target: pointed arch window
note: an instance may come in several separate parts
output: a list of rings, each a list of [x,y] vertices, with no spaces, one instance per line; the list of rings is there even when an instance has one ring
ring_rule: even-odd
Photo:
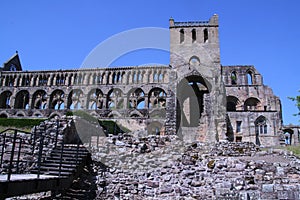
[[[184,30],[182,28],[180,31],[180,43],[183,43],[184,41],[184,36],[185,38],[184,34]]]
[[[231,74],[231,78],[230,76],[231,80],[231,84],[233,85],[236,85],[237,83],[237,75],[236,71],[233,71]]]
[[[248,85],[252,85],[253,83],[253,74],[250,70],[248,73],[247,71],[247,81]]]
[[[265,134],[269,133],[268,132],[267,121],[265,117],[263,116],[261,116],[257,118],[255,122],[255,129],[256,135]]]

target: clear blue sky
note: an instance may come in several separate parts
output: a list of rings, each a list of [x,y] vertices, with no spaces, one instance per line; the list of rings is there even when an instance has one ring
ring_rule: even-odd
[[[300,48],[300,33],[299,18],[300,0],[225,0],[221,1],[205,0],[197,0],[165,1],[161,0],[141,1],[121,1],[107,0],[103,1],[93,0],[89,1],[69,0],[51,0],[37,1],[30,0],[22,1],[11,0],[0,2],[0,48],[0,63],[4,62],[18,50],[24,70],[61,69],[79,68],[89,52],[101,42],[113,35],[130,29],[144,27],[157,27],[168,28],[168,21],[171,16],[177,21],[184,21],[207,20],[215,13],[219,15],[221,55],[221,63],[224,65],[253,64],[264,77],[264,83],[270,86],[276,95],[282,99],[284,124],[294,123],[298,125],[298,119],[291,114],[298,112],[293,102],[287,99],[287,96],[296,96],[300,87],[299,75],[300,71],[300,62],[299,58]],[[148,51],[132,53],[122,57],[113,64],[118,65],[137,65],[145,63],[169,63],[169,57],[167,53],[159,51]]]

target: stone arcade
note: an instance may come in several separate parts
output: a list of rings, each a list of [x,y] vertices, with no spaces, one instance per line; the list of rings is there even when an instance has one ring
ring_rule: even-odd
[[[174,134],[179,133],[185,140],[210,142],[226,140],[237,141],[249,141],[261,145],[278,145],[282,126],[281,106],[280,99],[274,95],[271,89],[263,84],[262,77],[253,66],[222,66],[220,62],[219,32],[218,15],[213,15],[209,21],[183,22],[176,22],[172,19],[169,20],[170,36],[170,65],[166,66],[126,67],[65,70],[39,71],[23,71],[19,58],[17,53],[2,66],[0,73],[0,117],[6,118],[21,117],[46,117],[61,116],[70,110],[76,110],[80,109],[100,119],[112,119],[124,124],[136,123],[148,130],[148,134]]]

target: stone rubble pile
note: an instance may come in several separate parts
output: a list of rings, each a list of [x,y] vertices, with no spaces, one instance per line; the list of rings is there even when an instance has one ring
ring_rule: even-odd
[[[120,137],[113,139],[114,137],[109,138],[106,151],[95,150],[92,154],[94,160],[98,160],[95,170],[98,171],[97,179],[98,193],[98,198],[107,199],[226,199],[300,199],[300,160],[288,152],[281,150],[260,151],[259,148],[252,143],[229,143],[225,142],[213,144],[195,143],[186,146],[174,136],[150,136],[147,138],[141,139]],[[146,151],[141,147],[145,144],[147,146]],[[100,159],[106,156],[106,160]]]

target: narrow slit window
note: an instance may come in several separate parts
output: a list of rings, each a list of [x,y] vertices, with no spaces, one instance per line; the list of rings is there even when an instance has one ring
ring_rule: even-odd
[[[180,31],[180,43],[183,43],[184,41],[184,30],[182,28]]]
[[[208,30],[206,29],[205,28],[203,32],[204,36],[204,42],[207,42],[208,40]]]
[[[236,85],[237,83],[237,74],[234,70],[231,74],[231,83],[232,85]]]
[[[195,42],[196,40],[196,30],[194,28],[192,31],[192,42]]]
[[[239,133],[241,132],[241,127],[242,121],[237,121],[236,124],[236,132]]]
[[[252,85],[253,83],[253,81],[252,72],[248,72],[247,75],[247,77],[248,85]]]

